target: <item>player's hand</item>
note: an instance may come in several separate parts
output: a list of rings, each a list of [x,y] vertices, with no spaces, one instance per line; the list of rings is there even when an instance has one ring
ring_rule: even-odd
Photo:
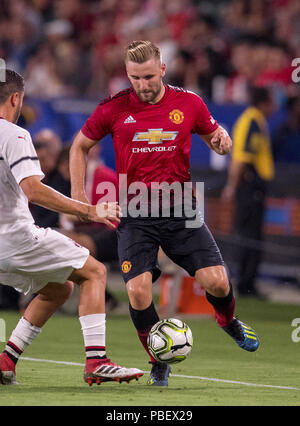
[[[122,213],[121,208],[117,202],[103,202],[96,205],[89,205],[88,213],[82,219],[94,222],[102,223],[106,225],[112,229],[116,229],[116,226],[114,222],[120,223],[120,218],[122,217]]]
[[[219,126],[215,133],[210,141],[213,150],[220,155],[225,155],[229,153],[232,147],[232,141],[228,133],[223,127]]]

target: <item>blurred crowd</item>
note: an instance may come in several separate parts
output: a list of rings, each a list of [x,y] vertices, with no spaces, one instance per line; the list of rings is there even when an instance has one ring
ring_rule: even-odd
[[[168,83],[192,90],[204,97],[218,103],[228,102],[243,103],[248,101],[248,87],[252,85],[273,87],[276,101],[281,104],[288,97],[296,95],[300,85],[292,82],[292,59],[300,56],[300,0],[217,0],[213,1],[193,0],[0,0],[0,57],[5,59],[8,66],[25,75],[27,94],[48,99],[59,96],[84,96],[94,98],[116,93],[128,86],[123,63],[123,49],[130,41],[138,39],[149,39],[159,45],[168,68],[166,78]]]

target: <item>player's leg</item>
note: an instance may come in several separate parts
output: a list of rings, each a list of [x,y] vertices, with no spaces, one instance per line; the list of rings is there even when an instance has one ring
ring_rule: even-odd
[[[159,317],[152,299],[152,274],[148,271],[147,271],[128,281],[126,285],[129,299],[129,309],[131,318],[136,329],[139,338],[144,348],[148,354],[151,362],[155,362],[155,360],[151,355],[148,349],[147,343],[147,339],[150,330],[155,323],[159,321]]]
[[[161,273],[157,267],[157,255],[159,247],[159,243],[158,232],[155,225],[151,226],[140,219],[136,221],[126,222],[123,218],[117,230],[118,238],[118,254],[122,274],[127,290],[129,298],[129,309],[132,320],[142,344],[145,349],[148,353],[151,361],[155,361],[150,355],[146,344],[148,332],[151,328],[159,319],[152,298],[152,282],[153,284]]]
[[[149,219],[145,222],[139,218],[138,220],[129,222],[122,220],[118,228],[118,251],[120,264],[123,278],[126,284],[129,298],[129,309],[131,318],[136,329],[139,338],[150,359],[152,366],[149,383],[155,385],[166,386],[168,382],[168,376],[171,368],[166,364],[158,363],[151,355],[148,349],[147,340],[150,330],[155,323],[159,321],[159,317],[152,299],[152,283],[156,281],[160,274],[157,264],[157,256],[160,243],[160,229],[159,221],[154,221],[149,224]]]
[[[167,255],[176,263],[187,271],[191,276],[195,276],[196,280],[205,288],[207,300],[211,303],[215,310],[218,324],[229,334],[235,339],[239,346],[248,351],[255,351],[259,345],[259,340],[257,335],[251,328],[237,320],[234,316],[235,300],[231,283],[229,281],[222,257],[219,249],[211,233],[205,223],[200,227],[189,229],[185,228],[184,222],[175,222],[169,227],[174,229],[165,240],[162,248]]]
[[[235,305],[235,300],[231,284],[229,281],[225,267],[222,265],[217,265],[198,269],[195,273],[195,278],[197,282],[203,286],[206,291],[207,300],[212,304],[215,310],[218,324],[222,327],[229,325],[233,318]]]
[[[57,283],[50,283],[46,285],[30,303],[12,333],[5,347],[4,351],[0,356],[0,383],[5,384],[16,384],[15,370],[17,362],[27,346],[31,344],[41,331],[43,326],[58,308],[63,305],[73,292],[73,283],[68,281],[63,284]]]
[[[149,355],[151,361],[155,361],[151,356],[147,347],[147,337],[150,329],[159,319],[152,298],[152,282],[153,284],[161,273],[157,267],[157,256],[160,242],[159,237],[159,231],[154,223],[149,225],[149,221],[143,221],[142,219],[127,221],[122,219],[117,231],[118,239],[118,254],[122,274],[127,290],[129,298],[129,309],[132,320],[142,344]]]
[[[107,263],[118,260],[117,249],[117,239],[115,231],[105,230],[98,230],[88,225],[87,227],[82,227],[81,232],[67,231],[65,230],[61,231],[62,233],[90,251],[90,255],[98,260],[103,263]],[[109,306],[110,310],[116,308],[118,304],[117,300],[111,292],[106,288],[105,292],[106,310]]]
[[[79,260],[72,265],[80,265],[80,267],[73,267],[73,272],[69,273],[68,279],[79,285],[79,305],[78,310],[86,352],[86,362],[84,378],[90,385],[95,382],[99,384],[103,381],[115,380],[119,381],[128,380],[142,376],[143,372],[137,369],[128,369],[112,363],[106,356],[106,347],[105,343],[106,337],[105,291],[106,285],[106,269],[104,265],[92,257],[86,255],[87,250],[61,234],[55,233],[54,241],[61,240],[61,247],[71,256]]]
[[[232,289],[232,286],[228,279],[226,271],[222,265],[198,269],[195,274],[196,280],[205,288],[207,300],[211,303],[215,310],[217,323],[232,337],[241,348],[251,352],[256,351],[259,346],[259,339],[255,331],[250,327],[234,317],[235,300]]]
[[[78,312],[80,317],[85,315],[101,313],[101,314],[105,313],[105,291],[107,274],[105,265],[95,259],[91,256],[89,256],[86,261],[83,267],[73,271],[69,278],[77,284],[79,285],[79,303]]]
[[[169,365],[158,362],[153,358],[148,349],[147,340],[150,330],[155,323],[159,321],[159,317],[152,299],[152,273],[147,271],[128,281],[126,285],[129,298],[129,307],[131,318],[136,329],[139,338],[145,350],[149,356],[152,367],[148,383],[149,385],[160,386],[168,386],[168,377],[171,370]]]
[[[100,384],[102,382],[115,380],[120,382],[123,381],[129,381],[133,379],[137,379],[143,375],[142,371],[137,369],[122,367],[110,361],[106,354],[106,325],[105,302],[106,272],[105,266],[92,257],[90,255],[82,269],[73,271],[69,278],[71,280],[78,284],[80,288],[80,296],[78,312],[85,346],[86,356],[86,363],[84,375],[84,379],[90,386],[94,383]]]
[[[30,302],[23,315],[24,318],[33,325],[37,327],[41,328],[52,315],[67,301],[72,294],[74,286],[73,282],[69,281],[64,282],[66,283],[48,283],[43,289],[39,290],[37,296]]]
[[[201,227],[195,228],[186,228],[185,224],[185,220],[179,221],[174,221],[170,220],[169,231],[166,235],[163,243],[162,248],[169,258],[188,272],[192,276],[205,288],[208,300],[215,307],[218,322],[222,326],[226,325],[233,319],[234,299],[231,285],[230,285],[221,254],[213,237],[205,223]]]
[[[96,253],[94,257],[98,260],[106,264],[117,263],[118,261],[118,250],[117,235],[115,230],[102,229],[96,230],[96,231],[92,229],[89,231],[89,235],[93,242],[96,249]],[[106,287],[105,297],[106,303],[106,311],[111,311],[117,307],[119,303],[117,299],[113,293]]]
[[[57,307],[65,298],[67,292],[65,282],[69,279],[80,285],[80,300],[79,309],[84,337],[92,335],[86,339],[91,341],[96,334],[97,344],[96,351],[88,350],[89,356],[99,356],[99,351],[106,361],[107,359],[102,350],[106,345],[102,343],[105,338],[105,301],[104,296],[106,280],[106,271],[104,265],[92,258],[87,250],[65,236],[50,229],[36,229],[38,244],[27,252],[19,254],[9,261],[14,265],[14,273],[7,274],[15,287],[26,293],[31,292],[39,294],[26,311],[26,317],[21,320],[23,328],[30,329],[31,337],[34,338],[41,331],[41,327]],[[143,374],[140,370],[123,368],[109,363],[110,374],[101,370],[101,377],[104,376],[105,380],[128,380],[139,377]],[[59,286],[52,285],[46,286],[47,282],[53,282],[56,277]],[[46,281],[46,277],[54,278]],[[23,269],[20,276],[19,268]],[[40,255],[47,252],[47,256]],[[36,325],[29,323],[33,321]]]
[[[241,348],[251,352],[257,350],[259,345],[259,339],[254,330],[234,317],[235,303],[232,286],[228,279],[228,277],[224,266],[220,265],[204,268],[196,270],[195,276],[196,280],[205,288],[207,300],[211,303],[215,310],[217,323],[234,339]]]

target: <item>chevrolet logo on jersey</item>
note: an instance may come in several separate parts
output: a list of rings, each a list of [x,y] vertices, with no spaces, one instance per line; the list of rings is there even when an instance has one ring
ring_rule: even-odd
[[[165,131],[162,129],[148,129],[148,132],[137,132],[134,136],[133,140],[134,142],[143,141],[148,141],[149,144],[162,144],[164,140],[165,141],[174,141],[178,133],[178,131]]]

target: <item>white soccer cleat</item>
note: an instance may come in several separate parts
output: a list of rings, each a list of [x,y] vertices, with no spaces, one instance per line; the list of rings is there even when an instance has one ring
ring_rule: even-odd
[[[92,360],[87,360],[84,373],[84,381],[88,383],[90,386],[94,383],[99,385],[103,382],[112,381],[116,381],[120,383],[124,381],[128,383],[133,379],[137,380],[144,375],[144,372],[138,369],[134,368],[126,368],[111,362],[108,358],[105,362],[99,362],[99,360],[94,359]]]

